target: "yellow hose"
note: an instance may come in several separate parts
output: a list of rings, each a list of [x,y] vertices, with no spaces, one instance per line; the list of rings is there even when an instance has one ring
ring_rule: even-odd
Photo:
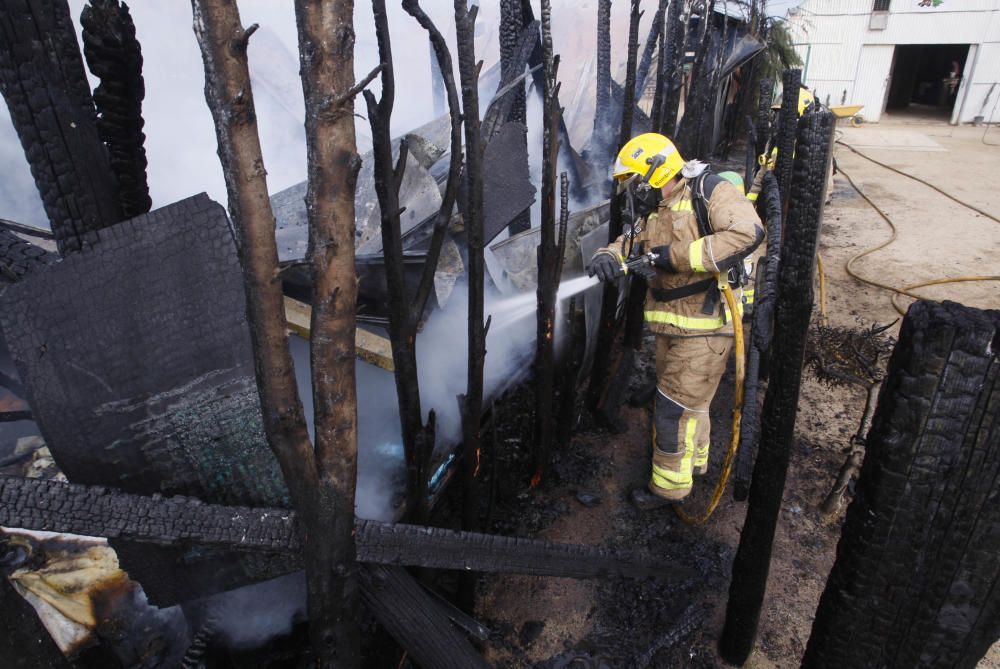
[[[825,274],[824,268],[821,255],[817,252],[817,263],[819,290],[819,302],[821,324],[824,326],[828,325],[828,319],[826,307],[826,297]]]
[[[951,278],[942,278],[898,288],[872,279],[864,278],[854,271],[853,266],[858,260],[890,245],[896,240],[898,233],[897,228],[887,214],[866,195],[841,166],[837,170],[845,177],[850,185],[879,215],[889,226],[892,232],[890,238],[877,246],[861,251],[846,262],[845,269],[849,275],[860,282],[892,292],[891,304],[900,315],[905,315],[906,311],[897,302],[898,295],[903,295],[915,299],[925,299],[911,291],[916,288],[951,283],[991,281],[1000,281],[1000,275],[976,276],[967,276]],[[841,144],[862,157],[883,167],[924,184],[928,186],[956,202],[996,222],[1000,222],[997,218],[950,195],[935,186],[897,169],[874,160],[849,145],[838,141]]]
[[[731,442],[723,463],[722,470],[711,499],[705,511],[700,515],[689,515],[679,504],[673,507],[679,518],[684,522],[691,525],[700,525],[705,523],[712,515],[721,500],[728,482],[739,444],[741,416],[741,409],[743,401],[745,369],[745,349],[742,322],[735,296],[727,281],[720,281],[719,274],[715,274],[716,280],[722,284],[722,291],[733,322],[735,347],[735,393]]]

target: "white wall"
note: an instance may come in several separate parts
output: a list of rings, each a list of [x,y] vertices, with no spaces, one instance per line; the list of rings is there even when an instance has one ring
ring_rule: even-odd
[[[883,30],[869,30],[872,0],[804,0],[796,14],[789,16],[789,25],[799,54],[807,64],[804,74],[806,84],[817,91],[824,101],[829,94],[831,104],[839,104],[845,90],[847,103],[874,104],[871,92],[871,80],[888,76],[889,72],[860,72],[860,56],[865,45],[910,44],[979,44],[971,74],[959,94],[959,122],[968,122],[980,113],[992,85],[998,82],[982,114],[991,122],[1000,122],[1000,105],[993,105],[1000,96],[1000,0],[947,0],[937,8],[920,8],[918,0],[891,0],[887,27]],[[861,113],[867,118],[876,121],[882,109],[868,109]]]

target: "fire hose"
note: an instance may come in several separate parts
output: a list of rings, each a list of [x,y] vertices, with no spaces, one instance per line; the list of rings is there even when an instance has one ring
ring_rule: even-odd
[[[716,509],[727,486],[732,471],[740,440],[741,409],[743,401],[745,373],[745,347],[742,320],[736,298],[729,283],[728,278],[714,272],[715,279],[723,295],[733,323],[735,347],[735,394],[730,445],[725,457],[719,479],[706,509],[699,515],[690,514],[682,509],[680,505],[674,505],[675,511],[684,523],[694,525],[701,525],[708,521]],[[626,273],[631,272],[650,279],[654,271],[651,266],[658,256],[650,251],[623,263],[622,269]]]
[[[741,409],[743,400],[745,369],[745,351],[742,321],[735,296],[727,280],[723,279],[716,272],[715,277],[719,283],[733,322],[735,346],[735,394],[730,445],[725,457],[720,475],[712,496],[706,509],[700,515],[690,514],[679,505],[674,506],[675,512],[682,521],[691,525],[701,525],[708,521],[716,509],[728,483],[739,446],[740,436]]]
[[[860,275],[853,269],[853,265],[862,258],[890,245],[896,240],[898,233],[896,226],[888,215],[864,192],[860,189],[847,172],[840,168],[839,172],[845,177],[850,185],[875,211],[890,227],[891,235],[888,240],[876,246],[859,252],[846,262],[845,269],[850,276],[863,283],[887,290],[893,293],[890,299],[893,307],[901,315],[906,315],[903,308],[896,300],[901,295],[916,299],[925,299],[911,291],[928,286],[952,283],[973,282],[993,282],[1000,281],[1000,275],[967,276],[936,279],[899,288]],[[995,222],[1000,223],[1000,219],[993,215],[957,198],[934,185],[896,168],[876,160],[842,141],[836,141],[861,157],[882,167],[923,184],[959,204]]]

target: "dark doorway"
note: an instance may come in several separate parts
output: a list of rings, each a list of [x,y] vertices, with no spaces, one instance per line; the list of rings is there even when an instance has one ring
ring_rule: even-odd
[[[886,110],[894,114],[903,111],[949,118],[954,106],[969,50],[969,45],[897,45],[895,52],[895,64],[893,69]]]

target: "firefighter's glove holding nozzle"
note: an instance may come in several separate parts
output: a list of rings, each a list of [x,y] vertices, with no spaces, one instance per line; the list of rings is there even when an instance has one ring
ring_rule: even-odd
[[[587,275],[598,278],[601,282],[612,282],[625,274],[625,264],[619,256],[608,251],[598,251],[592,258],[587,268]]]
[[[652,255],[652,264],[657,268],[663,271],[676,274],[677,270],[673,264],[670,257],[670,244],[661,246],[653,247],[650,251]]]

